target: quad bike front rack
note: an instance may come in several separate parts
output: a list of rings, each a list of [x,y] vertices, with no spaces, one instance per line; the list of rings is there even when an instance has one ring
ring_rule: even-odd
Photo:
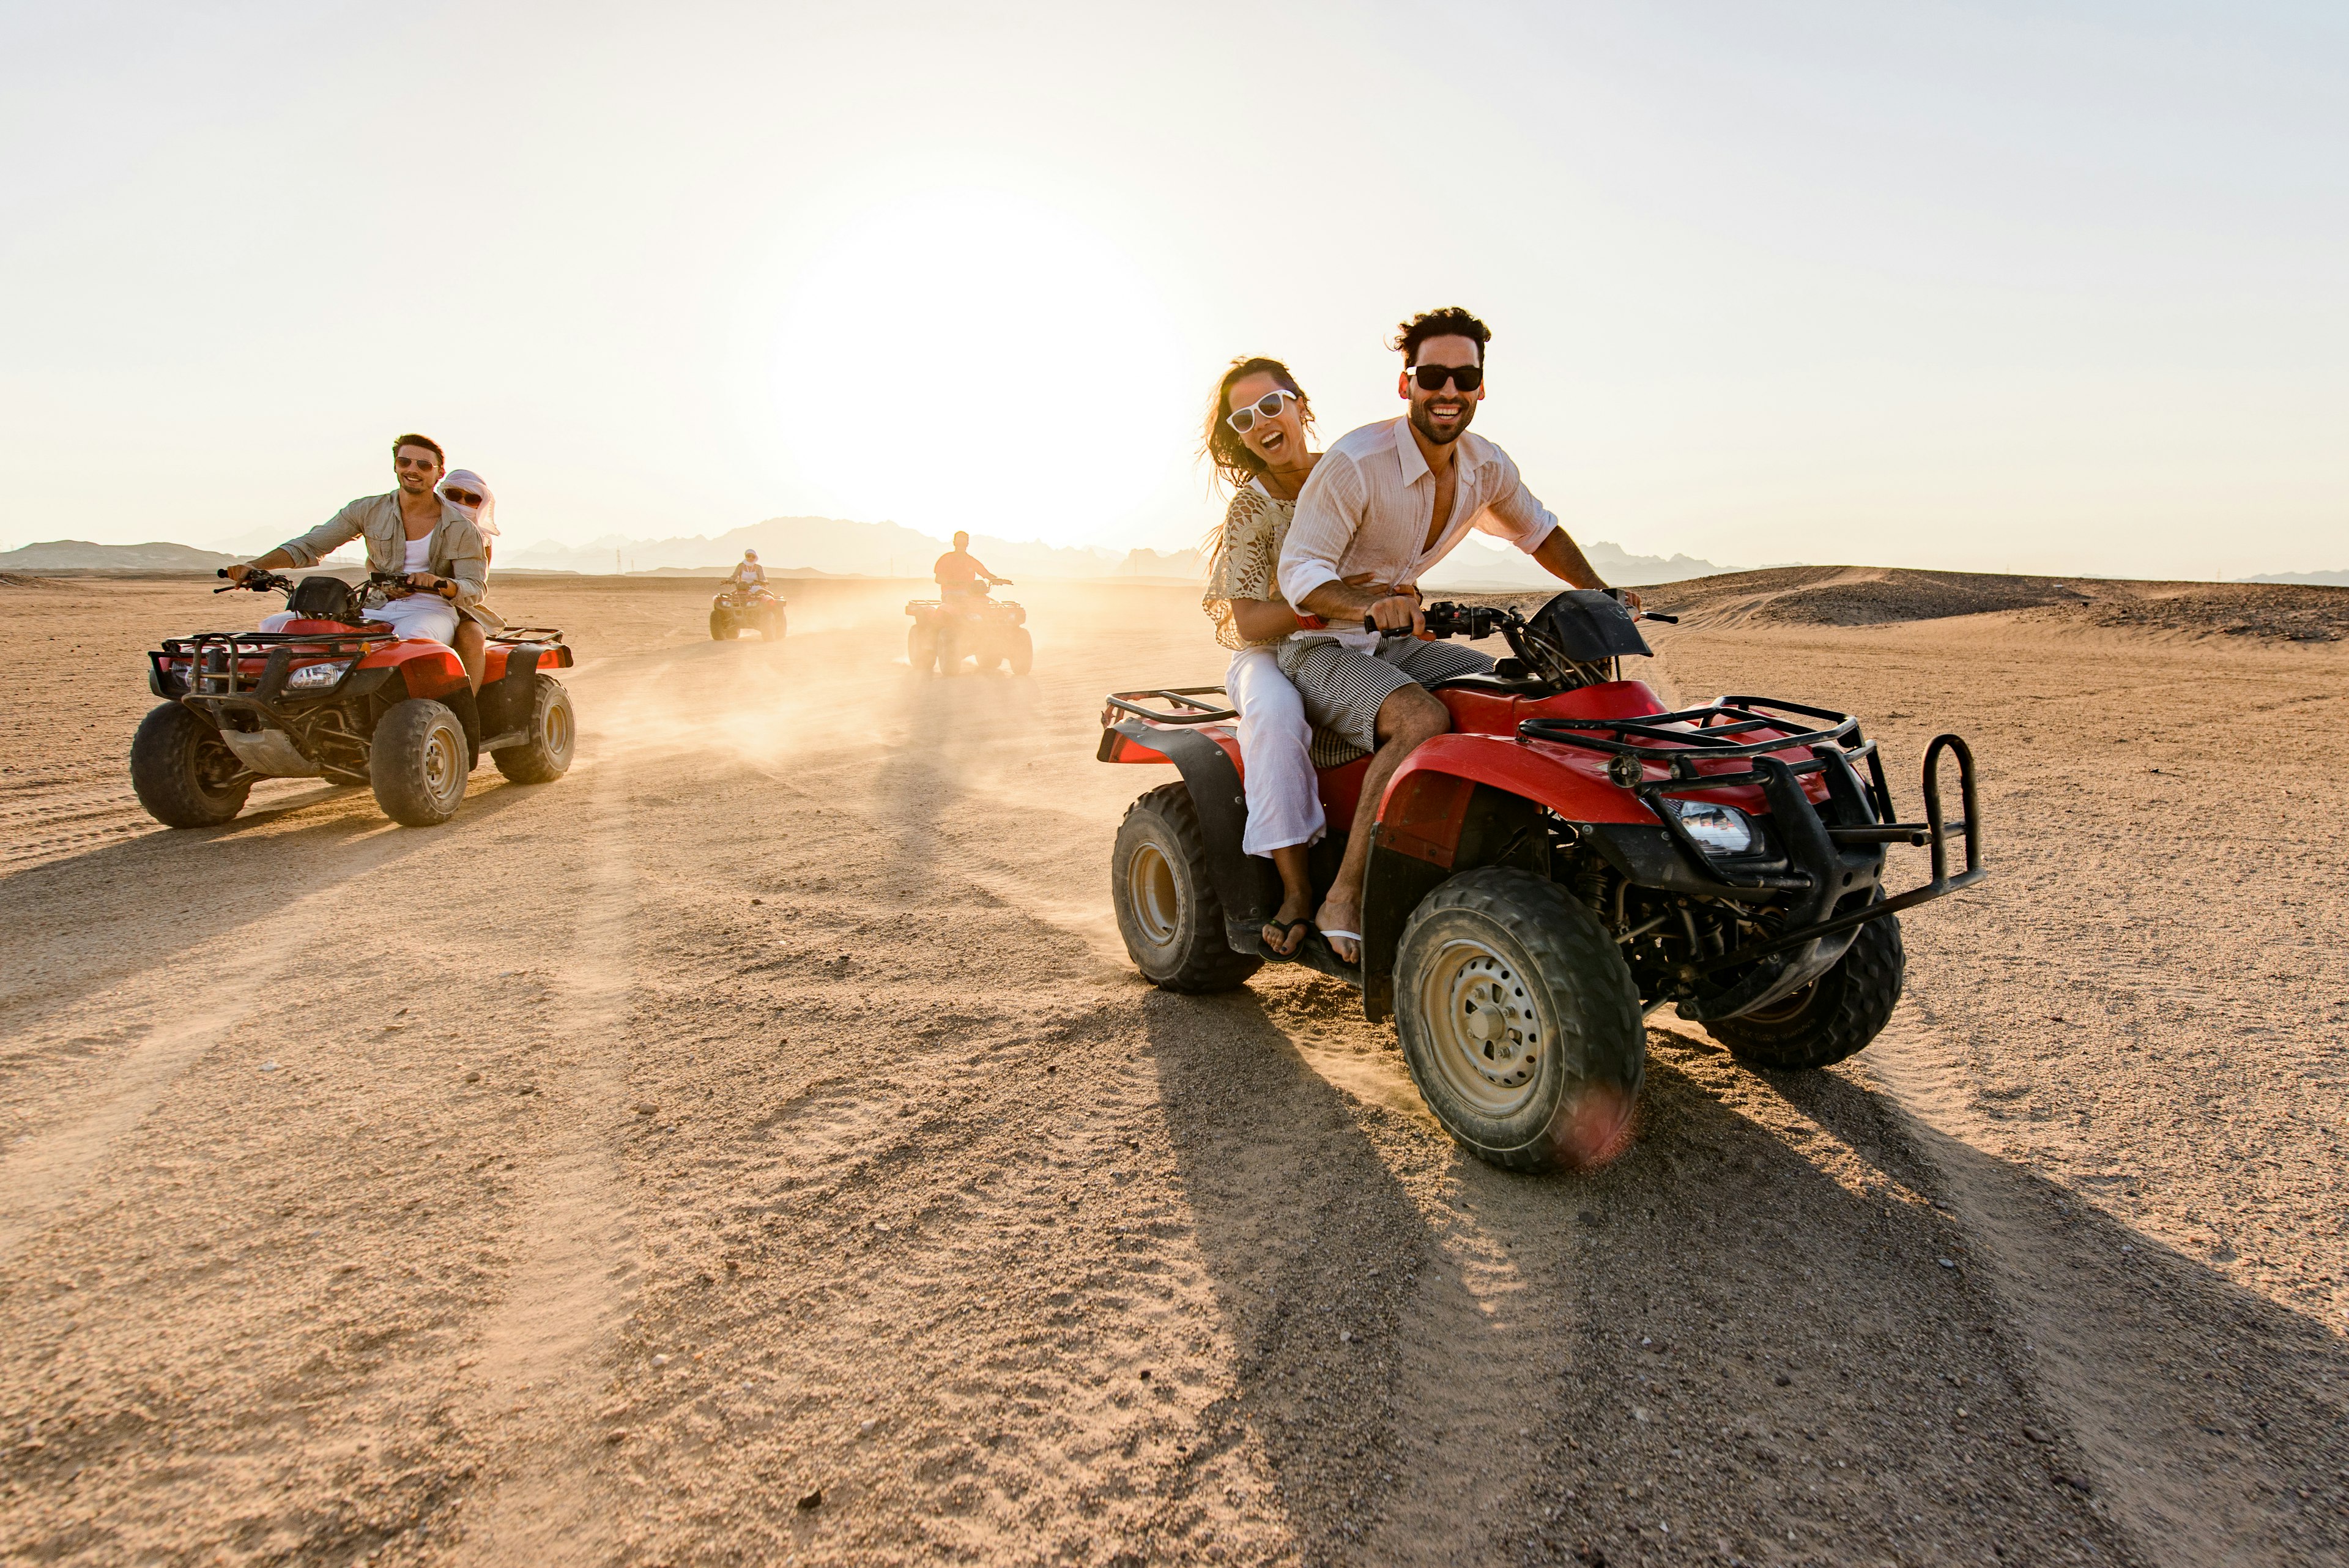
[[[1849,715],[1773,699],[1729,695],[1703,707],[1620,720],[1527,719],[1518,725],[1520,737],[1607,753],[1609,779],[1637,794],[1661,821],[1685,858],[1709,877],[1759,888],[1795,888],[1815,886],[1815,874],[1782,862],[1740,873],[1705,857],[1664,796],[1741,785],[1761,786],[1775,817],[1812,808],[1795,782],[1799,775],[1823,773],[1843,823],[1815,824],[1808,834],[1789,821],[1780,830],[1788,838],[1825,836],[1816,847],[1903,843],[1930,849],[1932,875],[1924,886],[1744,945],[1698,966],[1707,975],[1732,970],[1974,885],[1987,875],[1981,855],[1977,786],[1971,753],[1961,736],[1945,732],[1929,744],[1921,774],[1927,820],[1921,824],[1898,821],[1880,752]],[[1940,761],[1946,753],[1958,761],[1963,817],[1947,821],[1940,795]],[[1752,769],[1739,773],[1699,773],[1699,763],[1752,759]],[[1951,834],[1962,836],[1966,867],[1953,876],[1948,864]],[[1811,753],[1806,761],[1788,763],[1771,753],[1800,750]],[[1868,776],[1863,790],[1855,763],[1865,761]],[[1651,766],[1667,770],[1663,779],[1647,778]]]
[[[163,639],[159,649],[149,651],[154,691],[168,697],[246,695],[267,684],[282,683],[294,649],[327,658],[358,658],[398,635],[387,626],[374,630],[357,628],[339,633],[202,632]],[[257,678],[247,678],[240,668],[244,660],[263,659],[264,670]],[[180,674],[172,666],[186,663],[186,684],[181,687]],[[281,649],[288,651],[284,659],[272,659]]]

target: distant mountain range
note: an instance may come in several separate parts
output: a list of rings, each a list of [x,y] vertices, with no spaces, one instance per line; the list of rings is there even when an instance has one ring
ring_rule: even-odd
[[[580,544],[547,543],[497,551],[494,566],[508,570],[678,575],[722,572],[754,548],[769,569],[778,574],[928,578],[936,558],[949,548],[947,541],[892,523],[862,523],[818,517],[777,517],[720,535],[647,538],[614,535]],[[992,572],[1008,578],[1125,578],[1195,583],[1204,577],[1206,563],[1197,548],[1169,552],[1061,546],[979,535],[971,549]],[[257,535],[230,540],[233,554],[160,542],[130,546],[67,540],[40,543],[0,554],[0,570],[31,573],[91,570],[202,572],[257,556],[280,541]],[[1524,554],[1474,535],[1427,577],[1427,587],[1453,591],[1538,588],[1553,581]],[[1692,557],[1634,556],[1607,542],[1591,542],[1586,550],[1600,574],[1614,583],[1642,584],[1713,575],[1722,568]]]
[[[584,545],[548,543],[499,553],[495,566],[510,570],[675,576],[720,573],[753,548],[770,570],[781,575],[926,578],[948,543],[893,524],[864,524],[819,518],[778,518],[719,535],[643,539],[613,535]],[[1204,578],[1206,562],[1197,548],[1169,552],[1054,546],[979,535],[971,549],[995,574],[1009,578],[1127,578],[1194,583]],[[230,554],[169,543],[116,546],[67,539],[31,545],[0,555],[0,572],[104,571],[206,572],[258,556],[274,544],[239,539],[248,549]],[[1449,591],[1495,590],[1546,587],[1553,579],[1522,553],[1474,537],[1431,574],[1426,586]],[[1592,564],[1610,581],[1635,585],[1711,575],[1721,568],[1690,556],[1634,556],[1606,542],[1588,545]]]
[[[2349,587],[2349,569],[2292,574],[2271,574],[2254,576],[2244,580],[2257,583],[2296,584]]]
[[[250,558],[162,542],[129,545],[106,545],[83,541],[61,540],[30,545],[0,554],[0,571],[32,573],[99,569],[176,572],[207,572]]]

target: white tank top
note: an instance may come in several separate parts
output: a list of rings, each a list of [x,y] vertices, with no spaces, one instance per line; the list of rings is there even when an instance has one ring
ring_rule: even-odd
[[[421,573],[429,569],[431,539],[429,535],[423,538],[406,541],[404,573],[409,574]]]

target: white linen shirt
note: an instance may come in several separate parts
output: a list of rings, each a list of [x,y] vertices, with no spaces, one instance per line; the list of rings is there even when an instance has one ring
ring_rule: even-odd
[[[1336,441],[1316,464],[1301,491],[1279,560],[1278,579],[1289,604],[1299,606],[1322,585],[1358,576],[1405,587],[1454,548],[1472,527],[1507,541],[1531,555],[1559,524],[1526,487],[1513,461],[1499,446],[1470,431],[1455,441],[1455,494],[1446,529],[1430,548],[1424,544],[1433,519],[1436,485],[1404,417],[1356,429]],[[1324,638],[1343,628],[1294,634]]]

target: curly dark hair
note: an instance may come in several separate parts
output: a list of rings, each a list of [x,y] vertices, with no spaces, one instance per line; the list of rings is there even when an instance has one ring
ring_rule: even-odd
[[[1237,380],[1257,374],[1268,375],[1294,396],[1303,425],[1309,429],[1313,421],[1310,403],[1288,369],[1278,359],[1257,356],[1236,358],[1219,381],[1206,415],[1202,451],[1221,478],[1237,490],[1267,471],[1262,459],[1228,426],[1226,407],[1231,388]]]
[[[1423,342],[1437,337],[1464,337],[1478,344],[1478,365],[1484,364],[1492,333],[1484,322],[1464,308],[1454,306],[1419,314],[1399,326],[1398,334],[1390,346],[1404,355],[1406,367],[1415,364],[1417,351]]]

